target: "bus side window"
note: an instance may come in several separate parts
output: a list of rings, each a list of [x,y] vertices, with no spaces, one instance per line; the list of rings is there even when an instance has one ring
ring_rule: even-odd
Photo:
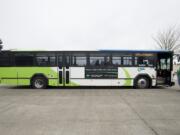
[[[37,56],[36,58],[36,62],[38,66],[48,66],[48,57],[46,56]]]
[[[111,65],[111,61],[110,56],[107,56],[105,60],[105,65],[108,65],[106,66]]]
[[[34,64],[34,56],[31,54],[16,54],[15,57],[15,65],[18,66],[33,66]]]
[[[54,56],[50,56],[49,58],[49,62],[50,66],[56,66],[56,57]]]
[[[134,65],[137,66],[138,66],[138,57],[134,57]]]
[[[93,66],[104,66],[105,62],[105,58],[100,56],[101,57],[90,57],[90,65]]]
[[[148,57],[138,56],[140,57],[135,57],[134,65],[139,66],[148,66],[152,67],[154,64],[154,58],[152,57]]]
[[[128,56],[127,57],[123,57],[123,65],[128,66],[128,65],[131,66],[132,64],[132,57]]]
[[[71,63],[70,62],[70,56],[66,56],[65,59],[65,66],[69,67]]]
[[[62,56],[58,56],[58,66],[62,67],[63,65],[63,60]]]
[[[35,62],[37,66],[56,66],[57,65],[56,61],[56,57],[55,54],[45,53],[37,53],[35,58]]]
[[[113,56],[112,59],[112,64],[116,66],[122,65],[121,64],[121,57],[119,56]]]
[[[76,65],[79,66],[86,66],[87,64],[87,58],[85,57],[76,57]]]
[[[8,54],[0,52],[0,66],[9,66],[10,64],[10,58]]]

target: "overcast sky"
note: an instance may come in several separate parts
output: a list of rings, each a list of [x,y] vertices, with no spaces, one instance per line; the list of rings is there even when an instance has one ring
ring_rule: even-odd
[[[0,37],[4,43],[4,49],[16,49],[25,50],[29,49],[34,50],[86,50],[109,49],[155,49],[155,44],[151,37],[160,30],[165,29],[170,26],[180,24],[180,0],[0,0]]]

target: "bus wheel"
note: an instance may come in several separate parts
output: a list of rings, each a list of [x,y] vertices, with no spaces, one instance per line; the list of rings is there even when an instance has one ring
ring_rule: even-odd
[[[144,88],[149,88],[150,82],[148,78],[144,76],[141,76],[137,78],[135,82],[135,88],[146,89]]]
[[[45,89],[47,86],[47,82],[45,78],[40,76],[38,77],[39,76],[35,77],[34,77],[32,81],[32,87],[36,89]]]

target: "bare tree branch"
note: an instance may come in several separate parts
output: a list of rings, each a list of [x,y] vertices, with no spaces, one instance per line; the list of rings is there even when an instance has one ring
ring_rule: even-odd
[[[156,43],[158,47],[158,48],[166,50],[176,51],[180,49],[180,31],[177,31],[179,30],[175,27],[171,27],[167,29],[168,30],[158,32],[155,38],[154,36],[153,39]]]

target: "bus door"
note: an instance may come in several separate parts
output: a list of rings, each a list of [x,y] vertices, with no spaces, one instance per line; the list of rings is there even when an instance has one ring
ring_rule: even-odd
[[[157,60],[157,84],[165,84],[170,85],[171,83],[171,79],[172,63],[171,54],[167,53],[160,53],[159,55],[158,53]]]
[[[59,55],[58,58],[58,84],[61,86],[68,86],[70,82],[70,81],[69,77],[70,79],[70,73],[69,75],[70,69],[69,70],[70,60],[70,56],[66,55],[67,56]]]

